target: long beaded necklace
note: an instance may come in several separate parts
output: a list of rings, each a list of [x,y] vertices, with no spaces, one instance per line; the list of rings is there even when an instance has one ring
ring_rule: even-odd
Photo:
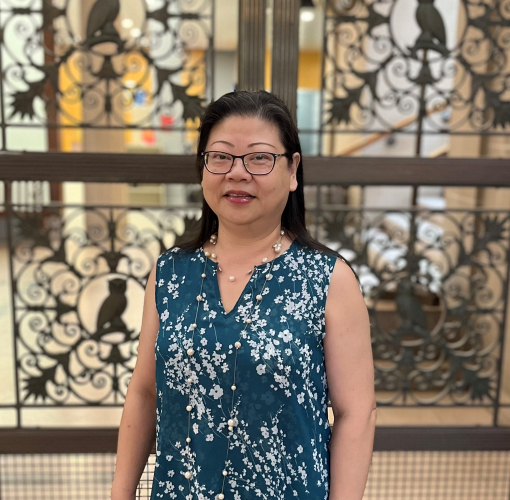
[[[238,350],[241,346],[241,338],[246,338],[246,332],[247,328],[252,322],[252,318],[255,308],[260,305],[262,299],[262,295],[267,283],[272,277],[271,271],[272,271],[275,259],[272,259],[269,271],[265,274],[265,280],[260,291],[256,296],[256,300],[251,309],[248,316],[245,321],[239,339],[235,343],[235,353],[233,377],[233,382],[231,386],[232,394],[232,406],[230,411],[231,415],[227,422],[229,432],[227,444],[227,449],[225,463],[227,463],[230,440],[235,427],[238,423],[237,418],[233,418],[234,402],[234,394],[237,388],[236,383],[237,355]],[[187,453],[189,458],[191,455],[190,450],[191,436],[190,438],[191,422],[191,412],[193,408],[191,401],[191,387],[193,380],[191,373],[190,359],[195,352],[192,346],[186,350],[188,361],[186,371],[186,382],[189,388],[188,395],[188,404],[186,407],[188,414],[188,429],[186,441]],[[197,306],[194,322],[189,326],[192,333],[191,341],[191,345],[194,346],[194,333],[197,328],[198,315],[200,304],[204,299],[203,286],[205,278],[209,252],[203,252],[206,257],[203,271],[201,275],[202,279],[199,295],[196,296]],[[222,485],[222,491],[216,495],[218,500],[224,500],[225,496],[223,492],[225,481],[228,471],[224,468],[222,471],[223,478]],[[281,243],[284,234],[284,230],[280,230],[280,242],[272,247],[277,255],[281,252]],[[183,474],[189,482],[193,476],[191,464],[187,464],[189,469]],[[210,239],[210,243],[217,244],[217,235],[212,235]],[[264,258],[261,262],[266,263],[268,259]],[[250,270],[247,274],[251,274],[254,270]],[[211,256],[216,259],[214,252]],[[234,281],[231,276],[229,281]]]
[[[280,232],[281,237],[279,242],[273,245],[273,248],[276,254],[280,253],[281,249],[281,242],[283,238],[284,232],[282,229]],[[215,252],[211,253],[205,250],[204,255],[207,257],[211,256],[214,260],[218,257]],[[217,243],[217,234],[213,234],[210,238],[210,242],[214,245],[218,244]],[[229,276],[229,280],[232,282],[237,279],[233,276]],[[266,263],[268,260],[267,256],[262,259],[262,263]],[[254,271],[251,268],[246,274],[250,275]],[[221,273],[223,270],[218,264],[218,269]]]

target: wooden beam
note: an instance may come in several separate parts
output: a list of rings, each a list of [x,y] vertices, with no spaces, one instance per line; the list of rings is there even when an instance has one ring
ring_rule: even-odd
[[[347,186],[354,185],[424,185],[492,187],[510,187],[510,160],[483,158],[422,158],[330,157],[304,157],[304,173],[305,185],[332,184]],[[71,153],[47,153],[0,154],[0,180],[45,180],[53,182],[75,181],[88,182],[157,183],[198,183],[199,179],[194,156],[149,154]]]
[[[510,451],[510,427],[376,427],[374,443],[374,451],[480,451],[484,450],[497,451]],[[75,453],[117,453],[118,429],[102,429],[98,428],[86,429],[57,429],[0,429],[0,454]]]

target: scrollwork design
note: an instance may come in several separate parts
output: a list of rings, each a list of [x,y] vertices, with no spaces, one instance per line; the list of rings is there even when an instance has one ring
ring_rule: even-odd
[[[36,215],[13,211],[12,228],[14,250],[11,255],[15,282],[14,295],[20,388],[19,400],[24,405],[92,405],[122,403],[136,357],[141,311],[127,305],[142,303],[146,281],[158,255],[180,240],[183,233],[197,228],[198,210],[172,211],[149,209],[76,208],[68,212],[65,217],[50,209]],[[77,226],[79,220],[88,222],[81,227]],[[23,252],[15,251],[21,247]]]
[[[336,0],[328,0],[325,31],[322,126],[327,131],[368,133],[394,131],[411,132],[419,121],[423,124],[422,133],[500,133],[510,127],[510,102],[508,98],[510,34],[509,0],[501,2],[480,0],[460,0],[461,15],[452,13],[460,21],[456,31],[445,21],[447,14],[437,0],[415,0],[411,9],[407,0],[360,0],[350,9],[338,9]],[[416,35],[410,40],[409,30],[402,30],[403,16],[410,16],[406,25],[416,24]]]
[[[331,204],[319,213],[316,221],[319,239],[348,258],[358,274],[370,313],[378,403],[386,405],[494,405],[497,392],[505,310],[510,230],[510,214],[503,211],[446,211],[415,209],[414,219],[409,211],[333,209]],[[15,283],[14,298],[21,405],[96,405],[121,403],[136,357],[140,319],[134,317],[130,303],[142,303],[145,283],[158,255],[198,228],[200,212],[199,208],[171,209],[70,208],[64,215],[52,208],[36,214],[14,210],[11,225],[14,246],[11,255]],[[410,245],[411,219],[416,223],[414,243]]]
[[[207,56],[212,40],[212,23],[214,3],[210,0],[176,2],[168,0],[151,9],[147,3],[140,0],[137,9],[144,13],[139,23],[139,37],[125,32],[119,33],[112,20],[119,16],[119,10],[108,11],[116,3],[96,2],[88,14],[87,32],[83,38],[79,33],[71,0],[63,0],[56,8],[51,0],[31,1],[22,9],[7,5],[3,9],[3,34],[1,45],[7,56],[4,60],[3,76],[10,111],[6,118],[6,125],[14,125],[21,121],[32,125],[61,126],[62,118],[67,127],[120,127],[162,129],[156,118],[158,113],[171,111],[174,115],[174,129],[193,128],[203,112],[211,84],[206,77],[214,71],[205,67],[214,61]],[[136,112],[136,119],[124,110],[142,92],[147,106],[146,112]],[[57,112],[55,116],[46,115],[45,106],[52,106]],[[203,53],[199,64],[196,56]]]
[[[505,293],[509,285],[507,278],[510,229],[509,213],[432,211],[416,210],[416,240],[410,249],[409,212],[328,210],[321,214],[321,235],[327,243],[348,258],[359,276],[371,318],[372,344],[375,367],[375,385],[380,405],[434,405],[441,406],[464,405],[493,405],[496,399],[499,372],[500,348],[504,333]]]

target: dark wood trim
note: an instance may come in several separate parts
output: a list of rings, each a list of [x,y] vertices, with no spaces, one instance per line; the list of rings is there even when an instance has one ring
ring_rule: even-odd
[[[48,153],[36,153],[10,154],[0,155],[0,180],[46,180],[54,182],[75,181],[80,182],[112,182],[135,183],[198,183],[198,175],[195,165],[195,157],[180,155],[138,154],[82,153]]]
[[[118,436],[118,429],[30,429],[18,430],[0,429],[0,454],[26,454],[49,453],[53,454],[64,453],[116,453]]]
[[[495,451],[510,451],[510,427],[424,427],[381,427],[376,430],[374,442],[374,451],[480,451],[484,450]]]
[[[296,121],[297,103],[298,70],[299,54],[299,36],[300,12],[301,0],[280,0],[274,3],[273,10],[273,33],[271,69],[271,91],[284,101],[288,108],[295,122]]]
[[[237,89],[255,91],[264,89],[266,49],[266,0],[239,0],[238,4],[239,14],[239,24],[238,31],[239,35],[238,46],[238,80]]]
[[[468,427],[463,428],[441,427],[378,427],[375,434],[374,451],[510,451],[510,428]],[[118,429],[0,429],[0,454],[75,453],[116,453],[118,436]]]
[[[506,159],[472,158],[438,158],[430,159],[426,158],[406,157],[393,158],[389,157],[310,157],[304,159],[305,171],[305,184],[337,184],[346,186],[353,185],[396,185],[421,186],[428,185],[445,186],[510,187],[510,160]]]
[[[304,173],[306,185],[322,184],[353,185],[437,185],[441,186],[510,187],[510,159],[475,159],[445,158],[430,159],[422,158],[331,157],[306,157],[304,161],[305,168]],[[53,182],[75,181],[90,182],[161,183],[198,183],[198,177],[194,156],[146,154],[72,153],[47,152],[41,153],[0,154],[0,180],[45,180]]]

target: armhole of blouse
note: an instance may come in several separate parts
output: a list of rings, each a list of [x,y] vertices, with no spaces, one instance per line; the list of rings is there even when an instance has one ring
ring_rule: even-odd
[[[326,331],[325,316],[326,309],[327,299],[329,295],[329,291],[331,280],[335,266],[338,260],[343,260],[334,255],[331,254],[327,255],[329,265],[328,268],[328,273],[324,275],[324,281],[325,279],[324,285],[327,285],[327,290],[325,294],[323,310],[324,317],[323,315],[324,322],[323,325],[323,329],[321,333],[321,341],[323,341],[326,335]]]
[[[358,276],[356,272],[354,270],[351,264],[345,260],[346,259],[342,257],[338,258],[337,256],[337,260],[341,260],[350,268],[354,275],[357,281],[359,289],[363,295],[363,290]],[[335,263],[336,265],[336,260]]]

